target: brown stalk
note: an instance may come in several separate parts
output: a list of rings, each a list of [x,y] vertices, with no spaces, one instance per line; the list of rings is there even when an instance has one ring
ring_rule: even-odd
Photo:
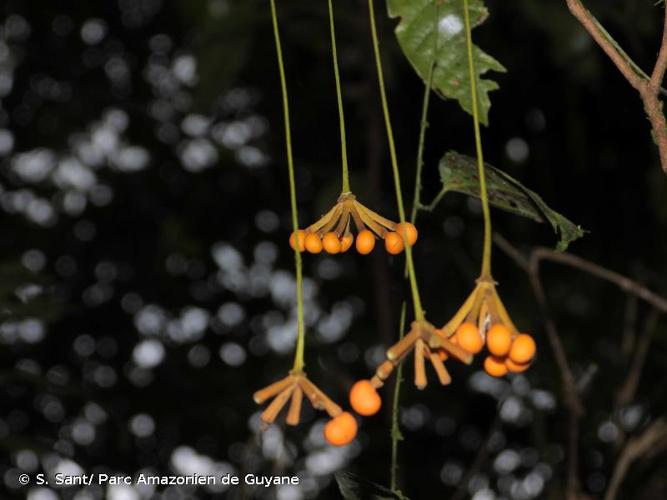
[[[427,386],[427,380],[425,368],[425,355],[424,348],[425,348],[423,340],[421,338],[416,341],[415,348],[415,375],[414,382],[416,387],[421,390]]]
[[[355,201],[355,207],[359,216],[365,225],[367,226],[380,237],[383,239],[387,231],[381,224],[377,222],[366,212],[360,209],[362,205]]]
[[[293,393],[290,406],[287,414],[286,423],[293,426],[298,425],[300,418],[300,414],[302,405],[303,395],[303,391],[300,386],[296,386]]]
[[[279,393],[289,386],[294,382],[291,375],[275,382],[264,388],[255,392],[253,398],[256,404],[261,404]]]
[[[616,500],[620,487],[630,467],[635,461],[652,452],[662,451],[667,445],[667,421],[663,418],[659,418],[649,425],[639,436],[630,439],[622,451],[617,461],[608,487],[603,500]]]
[[[429,342],[429,346],[432,348],[442,348],[460,361],[468,365],[472,363],[473,358],[472,354],[452,342],[447,338],[441,335],[434,335]]]
[[[638,93],[643,103],[647,116],[652,128],[652,134],[658,148],[662,170],[667,174],[667,125],[664,114],[662,102],[659,98],[662,83],[667,67],[667,14],[665,17],[661,44],[655,65],[649,79],[639,73],[624,52],[608,38],[602,27],[592,15],[584,6],[580,0],[566,0],[568,8],[606,54],[629,83]]]
[[[444,364],[440,358],[439,358],[438,354],[429,350],[429,357],[434,368],[438,376],[439,380],[442,385],[447,385],[451,383],[451,377],[448,372]]]
[[[285,389],[277,395],[262,413],[261,416],[262,421],[268,424],[273,423],[280,412],[287,402],[291,396],[295,386],[291,385]]]
[[[324,410],[332,417],[339,415],[342,411],[341,407],[336,404],[309,380],[305,377],[300,377],[299,382],[306,396],[311,402],[314,408]]]

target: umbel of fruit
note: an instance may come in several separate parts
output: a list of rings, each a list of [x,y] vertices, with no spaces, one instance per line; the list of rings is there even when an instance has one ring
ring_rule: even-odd
[[[290,402],[285,423],[295,426],[299,423],[304,394],[315,409],[326,411],[331,418],[325,426],[324,431],[325,438],[331,445],[340,446],[348,444],[355,438],[357,431],[356,421],[352,415],[344,411],[323,392],[309,380],[303,371],[293,370],[284,378],[254,393],[253,399],[258,404],[262,404],[267,401],[272,400],[260,416],[265,427],[272,424],[285,406]]]
[[[381,387],[394,370],[410,353],[414,351],[415,374],[414,379],[415,386],[419,389],[424,389],[428,383],[426,375],[425,360],[430,361],[442,385],[447,385],[451,382],[451,378],[443,362],[451,356],[466,364],[471,364],[473,355],[445,336],[441,332],[426,320],[419,320],[413,322],[409,331],[396,343],[387,350],[386,360],[379,365],[374,375],[370,380],[370,384],[376,388]]]
[[[361,204],[351,192],[342,193],[333,208],[316,222],[305,228],[292,233],[290,237],[290,246],[295,249],[315,254],[325,251],[330,254],[344,253],[350,249],[355,242],[356,251],[363,255],[369,254],[374,248],[377,239],[384,240],[384,245],[387,252],[393,255],[399,254],[404,250],[406,242],[410,246],[414,245],[418,238],[418,232],[414,225],[408,222],[404,223],[396,223],[383,217]],[[357,230],[356,241],[353,232],[353,226]]]
[[[471,354],[479,354],[486,347],[489,354],[484,361],[484,369],[490,375],[500,378],[509,372],[518,373],[524,372],[530,367],[536,352],[536,344],[530,335],[519,332],[511,320],[496,290],[496,283],[491,279],[479,278],[475,288],[451,320],[441,328],[442,334],[450,338],[459,346]]]

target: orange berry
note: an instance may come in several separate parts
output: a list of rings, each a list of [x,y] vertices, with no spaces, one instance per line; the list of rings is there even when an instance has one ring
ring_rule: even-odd
[[[336,446],[341,446],[349,444],[355,437],[357,433],[357,423],[354,417],[349,412],[342,412],[327,423],[324,428],[324,437],[329,444]]]
[[[494,355],[502,357],[505,356],[509,353],[512,343],[512,339],[511,334],[508,328],[501,324],[495,324],[488,330],[486,341],[489,352]]]
[[[341,252],[347,252],[352,245],[354,241],[354,236],[350,233],[349,233],[345,235],[340,239],[341,247]]]
[[[520,334],[513,340],[509,355],[512,361],[518,364],[522,364],[529,363],[534,357],[536,350],[536,346],[535,342],[531,336],[527,334]]]
[[[399,223],[396,227],[396,231],[401,237],[405,236],[409,245],[412,246],[414,245],[418,238],[418,232],[416,228],[413,224],[409,222]]]
[[[366,255],[370,253],[373,249],[376,243],[376,239],[373,233],[369,229],[365,229],[358,233],[356,240],[356,249],[358,253],[362,255]]]
[[[340,253],[341,249],[341,243],[338,237],[335,232],[327,232],[322,239],[322,244],[326,252],[330,254],[336,254]]]
[[[508,373],[508,368],[505,364],[504,359],[494,356],[486,356],[484,363],[484,368],[486,372],[490,375],[494,377],[502,377]]]
[[[308,233],[305,239],[305,248],[309,253],[317,254],[321,252],[323,247],[322,242],[320,238],[317,233]]]
[[[385,248],[389,254],[396,255],[402,252],[404,248],[403,238],[396,232],[387,232],[385,236]]]
[[[524,363],[516,363],[509,357],[504,360],[505,365],[510,372],[517,373],[521,373],[525,371],[529,368],[531,364],[530,362]]]
[[[294,250],[295,248],[296,242],[298,239],[298,246],[299,252],[303,252],[305,248],[306,231],[301,229],[291,233],[289,240],[290,247]]]
[[[360,380],[352,386],[349,397],[351,406],[359,415],[366,416],[371,416],[378,412],[381,406],[382,401],[377,391],[370,382],[369,380]]]
[[[455,336],[457,340],[458,345],[467,351],[473,354],[479,353],[483,349],[484,344],[478,328],[474,323],[464,322],[457,328]]]

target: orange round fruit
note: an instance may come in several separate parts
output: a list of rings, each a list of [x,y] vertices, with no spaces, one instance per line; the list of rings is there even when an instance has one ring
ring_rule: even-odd
[[[388,253],[395,255],[401,253],[404,249],[404,245],[402,237],[398,233],[394,232],[387,232],[385,236],[385,247]]]
[[[354,417],[348,412],[342,412],[327,423],[324,428],[324,437],[329,444],[336,446],[343,446],[349,444],[356,437],[357,431],[357,423]]]
[[[352,386],[349,397],[351,406],[359,415],[366,416],[371,416],[378,412],[381,406],[382,401],[377,391],[370,382],[369,380],[360,380]]]
[[[536,346],[535,342],[531,336],[527,334],[520,334],[513,340],[511,348],[509,352],[509,357],[514,363],[521,364],[529,363],[534,357],[536,350]]]
[[[508,328],[501,324],[495,324],[488,330],[486,341],[489,352],[494,355],[502,357],[505,356],[509,353],[512,343],[512,339],[511,334]]]
[[[330,254],[336,254],[340,253],[341,249],[341,242],[335,232],[327,232],[322,239],[322,244],[325,251]]]
[[[305,240],[305,248],[309,253],[317,254],[321,252],[323,247],[322,242],[320,238],[317,233],[307,233]]]
[[[305,248],[306,231],[301,229],[291,233],[289,240],[290,247],[294,250],[297,240],[298,242],[298,248],[299,252],[303,252]]]
[[[530,362],[524,363],[515,363],[512,359],[508,357],[509,358],[505,358],[504,362],[509,371],[513,373],[521,373],[525,371],[529,368],[531,364]]]
[[[350,233],[349,233],[345,235],[340,239],[341,247],[341,252],[347,252],[351,247],[354,241],[354,236]]]
[[[356,249],[359,254],[366,255],[370,253],[373,249],[375,245],[376,241],[375,235],[368,229],[365,229],[358,233],[356,240]]]
[[[413,224],[409,222],[399,223],[396,228],[396,231],[402,238],[404,235],[409,245],[412,246],[415,244],[418,238],[418,232],[416,228]]]
[[[504,359],[494,356],[486,356],[484,363],[484,368],[487,373],[488,374],[494,377],[502,377],[508,373],[508,368],[505,364]]]
[[[475,324],[468,322],[464,322],[457,328],[455,336],[457,343],[460,347],[473,354],[479,353],[483,349],[484,344],[478,328]]]

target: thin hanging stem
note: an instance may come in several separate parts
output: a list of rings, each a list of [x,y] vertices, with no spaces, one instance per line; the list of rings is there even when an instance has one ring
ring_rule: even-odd
[[[478,165],[478,171],[480,186],[480,196],[482,204],[484,220],[484,239],[482,265],[480,279],[491,279],[491,256],[492,238],[491,219],[486,184],[484,163],[479,118],[478,103],[477,84],[473,53],[470,16],[468,4],[468,0],[464,0],[464,13],[467,45],[469,74],[472,104],[473,118],[476,150]]]
[[[428,127],[427,116],[430,96],[432,73],[435,65],[433,61],[429,68],[428,77],[428,83],[425,87],[420,124],[419,139],[418,145],[416,166],[415,183],[412,207],[410,221],[414,224],[416,220],[418,209],[421,203],[420,192],[421,194],[421,180],[423,164],[423,156],[426,128]]]
[[[410,222],[414,224],[421,204],[420,198],[422,169],[423,165],[423,155],[425,140],[425,133],[428,126],[427,118],[433,77],[436,62],[438,45],[437,29],[434,44],[433,57],[429,69],[423,97],[420,124],[419,138],[416,163],[415,185]],[[391,427],[391,452],[390,475],[390,490],[397,492],[398,458],[398,444],[403,438],[400,430],[399,415],[400,392],[403,381],[403,363],[397,367],[392,404]],[[402,301],[399,331],[399,339],[403,337],[404,333],[406,314],[406,302]],[[435,18],[436,28],[439,17],[439,3],[436,7],[436,14]]]
[[[438,49],[438,34],[437,25],[439,18],[440,5],[436,3],[436,13],[434,18],[436,26],[434,39],[433,56],[428,70],[422,103],[419,135],[416,164],[415,184],[410,222],[415,224],[418,212],[421,205],[421,181],[423,165],[424,163],[423,158],[426,130],[429,125],[427,121],[431,90]]]
[[[288,95],[283,58],[278,23],[275,0],[270,0],[273,28],[280,78],[284,119],[286,151],[289,175],[291,209],[292,223],[294,232],[298,231],[298,211],[296,199],[296,192],[294,166],[291,139],[291,134]],[[301,255],[298,249],[298,245],[295,245],[296,286],[297,290],[297,312],[298,334],[293,369],[295,371],[302,371],[304,366],[305,328],[304,323],[303,288],[303,279]]]
[[[337,47],[335,34],[334,17],[332,0],[328,0],[328,8],[329,16],[333,63],[335,79],[337,99],[339,120],[341,147],[342,177],[342,193],[350,192],[347,153],[345,125],[341,86],[337,52]]]
[[[376,26],[373,0],[368,0],[371,32],[380,92],[382,106],[388,141],[398,208],[400,222],[405,224],[406,220],[398,166],[393,133],[389,112],[382,69],[382,65]],[[403,234],[405,249],[406,259],[415,315],[416,320],[424,320],[424,314],[421,303],[414,267],[411,248]]]
[[[427,118],[433,77],[436,62],[438,45],[437,29],[436,32],[433,51],[433,58],[430,64],[423,96],[416,164],[415,187],[410,222],[415,224],[420,204],[421,178],[423,163],[423,155],[425,140],[425,133],[428,126]],[[402,374],[403,363],[397,367],[392,406],[391,425],[391,453],[390,476],[390,487],[391,491],[397,491],[398,457],[398,442],[403,439],[400,431],[399,416],[399,409],[400,393],[403,380]],[[406,302],[402,301],[399,331],[399,339],[403,337],[406,317]],[[435,23],[437,28],[439,16],[439,3],[436,7]],[[407,277],[407,265],[405,271]]]
[[[398,463],[398,442],[403,439],[400,429],[399,418],[399,410],[400,390],[403,379],[402,374],[404,364],[400,363],[397,368],[392,405],[391,428],[391,453],[390,476],[390,489],[396,492],[397,485]],[[404,300],[401,309],[401,313],[399,327],[399,337],[402,338],[404,333],[406,314],[406,304]]]

